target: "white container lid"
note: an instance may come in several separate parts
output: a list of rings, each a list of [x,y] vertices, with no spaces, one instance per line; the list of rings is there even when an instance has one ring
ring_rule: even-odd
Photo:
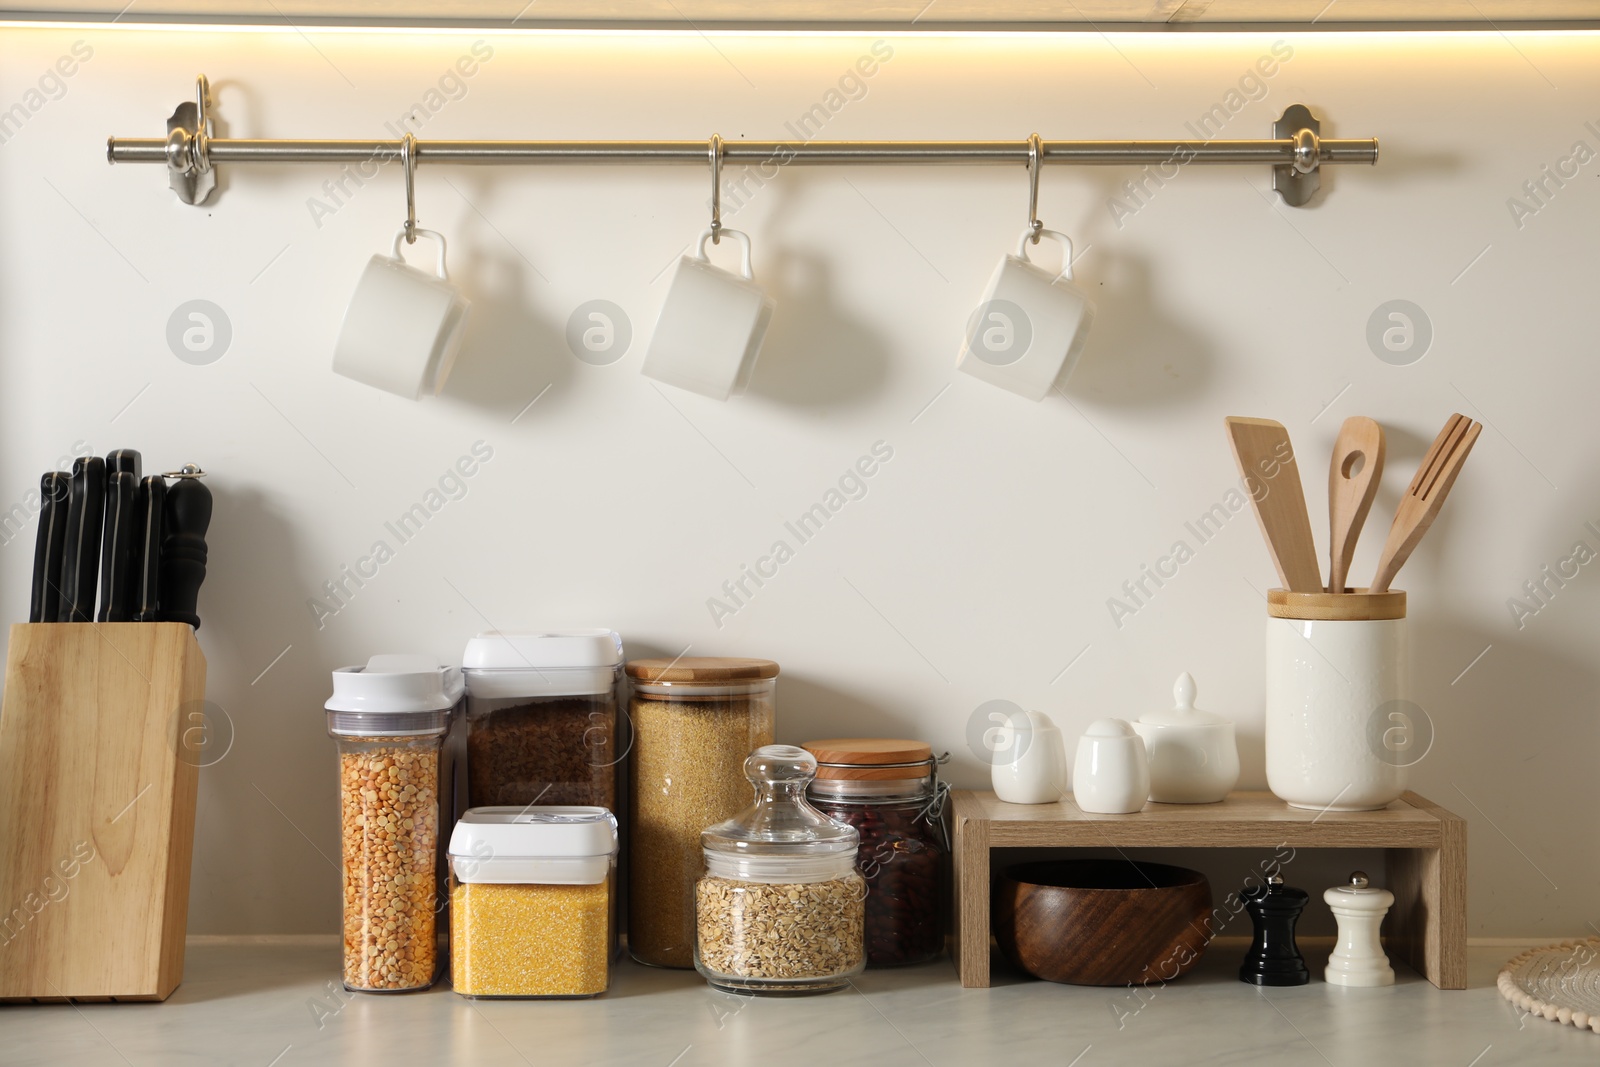
[[[622,640],[617,633],[606,628],[538,631],[490,631],[479,634],[468,642],[462,657],[469,695],[481,698],[588,695],[612,692],[623,659]]]
[[[522,884],[595,884],[607,879],[618,845],[616,817],[606,808],[591,806],[499,806],[470,808],[455,825],[449,844],[450,865],[457,880],[464,883]]]
[[[465,688],[459,669],[440,665],[435,657],[415,654],[381,654],[372,656],[367,664],[338,668],[332,672],[333,693],[325,703],[329,731],[336,736],[397,736],[442,733],[447,726],[451,710],[460,702]]]
[[[1197,688],[1191,673],[1185,672],[1178,677],[1173,689],[1175,705],[1173,709],[1146,713],[1140,717],[1139,724],[1154,726],[1227,726],[1232,723],[1218,715],[1195,707]]]

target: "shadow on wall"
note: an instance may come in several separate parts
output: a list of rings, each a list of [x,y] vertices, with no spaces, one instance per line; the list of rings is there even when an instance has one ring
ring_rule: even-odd
[[[1110,241],[1099,240],[1097,269],[1075,271],[1078,282],[1096,304],[1097,314],[1079,363],[1062,387],[1071,398],[1100,406],[1133,407],[1169,406],[1189,401],[1203,390],[1217,360],[1202,332],[1170,317],[1153,280],[1149,261],[1109,251]]]
[[[870,404],[883,392],[888,370],[887,339],[865,321],[846,315],[840,308],[832,265],[821,256],[798,251],[775,235],[769,238],[778,249],[756,276],[777,304],[750,386],[751,392],[788,406],[833,409]],[[778,198],[772,209],[777,219],[797,217],[794,205],[808,183],[789,173],[773,187]]]
[[[186,748],[201,767],[192,888],[197,902],[205,894],[207,913],[216,916],[220,899],[228,926],[190,929],[201,934],[269,928],[277,906],[260,887],[277,885],[283,877],[285,854],[306,865],[294,890],[297,905],[307,908],[302,932],[336,928],[338,872],[308,846],[269,803],[306,805],[306,810],[335,812],[334,777],[322,762],[306,763],[307,751],[321,752],[321,691],[307,692],[304,658],[316,624],[304,601],[315,591],[292,517],[251,485],[225,480],[215,491],[207,576],[199,595],[200,637],[210,664],[203,748]],[[269,845],[249,849],[221,864],[214,857],[229,850],[223,842],[246,826]],[[316,834],[326,829],[320,820],[305,823]]]
[[[553,322],[534,308],[528,294],[545,281],[535,266],[496,232],[469,218],[451,256],[452,278],[472,300],[465,342],[440,398],[484,408],[509,421],[548,386],[559,386],[572,372],[572,358],[567,350],[563,323]],[[492,199],[490,192],[474,193],[476,203]]]
[[[825,258],[785,247],[780,250],[766,273],[766,285],[777,306],[751,384],[751,391],[765,398],[796,407],[826,407],[832,409],[870,404],[882,393],[887,374],[886,339],[861,320],[844,314],[837,301],[832,268]]]
[[[879,737],[930,740],[926,727],[907,711],[890,709],[864,699],[856,693],[831,687],[812,676],[787,672],[780,674],[777,691],[776,735],[784,743],[800,744],[812,740],[842,737]]]

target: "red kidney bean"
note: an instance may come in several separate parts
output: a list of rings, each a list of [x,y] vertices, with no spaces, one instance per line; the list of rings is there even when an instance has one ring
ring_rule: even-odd
[[[811,802],[832,817],[856,828],[861,838],[857,865],[869,887],[865,903],[865,936],[868,967],[881,967],[923,962],[937,957],[944,947],[940,905],[941,874],[945,851],[938,828],[919,816],[927,801],[850,803],[813,795]]]

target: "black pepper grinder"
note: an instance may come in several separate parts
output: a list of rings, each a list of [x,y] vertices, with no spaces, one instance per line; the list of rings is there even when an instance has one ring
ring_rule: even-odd
[[[212,493],[199,481],[206,473],[194,464],[187,464],[179,471],[167,473],[164,477],[176,480],[166,491],[163,513],[160,561],[160,620],[185,622],[197,629],[201,623],[196,611],[198,593],[206,574],[207,548],[205,537],[212,514]]]
[[[1309,899],[1307,891],[1284,885],[1281,875],[1272,874],[1266,885],[1246,890],[1242,895],[1254,926],[1253,940],[1240,968],[1240,980],[1259,986],[1295,986],[1310,983],[1309,969],[1295,942],[1295,925]]]

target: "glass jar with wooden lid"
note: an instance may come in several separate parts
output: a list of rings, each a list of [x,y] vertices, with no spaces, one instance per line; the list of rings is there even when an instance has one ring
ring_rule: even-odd
[[[632,807],[629,828],[629,950],[638,961],[655,966],[686,968],[694,967],[695,923],[694,888],[702,870],[700,834],[707,827],[731,818],[750,804],[751,787],[744,774],[745,760],[753,750],[773,742],[775,681],[780,669],[772,660],[716,657],[631,660],[624,669],[630,683],[630,714],[634,740],[629,760]]]
[[[945,938],[942,917],[943,874],[948,848],[942,814],[947,788],[937,778],[937,764],[929,744],[912,740],[865,738],[814,740],[803,745],[818,761],[817,775],[809,787],[809,799],[823,813],[858,830],[860,838],[857,866],[866,882],[865,942],[867,967],[884,967],[926,962],[941,954]]]

